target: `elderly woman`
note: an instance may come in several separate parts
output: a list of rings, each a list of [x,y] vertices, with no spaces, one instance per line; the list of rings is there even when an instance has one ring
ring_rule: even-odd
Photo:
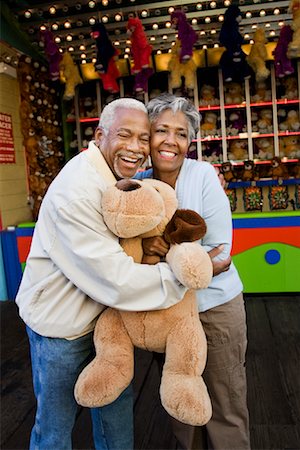
[[[207,364],[203,375],[211,397],[213,409],[213,417],[206,426],[208,444],[208,448],[218,449],[243,450],[250,449],[248,412],[246,399],[247,389],[245,367],[245,356],[247,344],[245,311],[242,291],[243,287],[236,269],[230,258],[232,234],[232,221],[229,202],[213,166],[206,162],[200,162],[186,158],[189,146],[199,129],[200,116],[194,106],[186,99],[168,94],[163,94],[149,102],[147,107],[151,124],[151,152],[152,168],[140,174],[139,178],[150,177],[159,179],[167,183],[175,189],[180,208],[188,208],[196,211],[206,220],[207,232],[201,243],[213,258],[214,276],[208,288],[197,292],[199,315],[207,337],[208,347]],[[191,448],[193,439],[194,428],[172,420],[174,433],[181,444],[182,448]],[[161,237],[144,240],[144,250],[146,254],[158,254],[162,257],[167,253],[168,245]]]

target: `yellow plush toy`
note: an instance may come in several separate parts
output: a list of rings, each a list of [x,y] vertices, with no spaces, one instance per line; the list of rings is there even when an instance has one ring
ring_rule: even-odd
[[[292,40],[289,44],[288,46],[288,50],[287,54],[288,58],[299,58],[300,56],[300,0],[291,0],[289,5],[288,12],[292,13],[292,17],[293,19],[291,27],[292,27],[293,32],[293,36]]]
[[[175,44],[171,49],[171,57],[168,65],[168,69],[170,72],[170,84],[173,90],[181,87],[182,83],[182,76],[185,80],[185,87],[189,89],[194,89],[195,85],[195,75],[197,68],[195,63],[191,57],[187,62],[180,62],[181,43],[179,39],[176,39]]]
[[[114,401],[132,381],[134,370],[134,346],[151,351],[167,353],[160,388],[160,393],[162,404],[169,414],[182,422],[194,425],[202,425],[208,422],[212,413],[211,403],[202,375],[206,361],[207,346],[204,332],[198,316],[195,292],[190,289],[178,304],[165,310],[142,312],[127,312],[108,308],[101,314],[96,325],[94,336],[96,357],[80,374],[75,387],[75,396],[78,403],[88,407],[97,407],[106,405]],[[163,235],[170,244],[166,259],[178,280],[189,288],[196,289],[207,287],[212,277],[212,265],[208,255],[198,242],[190,242],[202,237],[206,228],[205,223],[196,212],[188,210],[177,210],[177,202],[174,190],[168,185],[156,180],[120,180],[103,194],[102,209],[104,219],[109,229],[121,238],[121,244],[126,252],[137,262],[143,262],[142,238]]]
[[[279,142],[280,146],[280,157],[295,158],[300,158],[300,140],[299,136],[295,135],[291,135],[293,136],[285,136],[281,138]]]
[[[208,136],[213,136],[218,134],[218,128],[217,123],[218,117],[216,113],[212,112],[206,112],[204,115],[203,121],[200,128],[201,128],[201,134],[203,137]]]
[[[254,35],[254,43],[252,44],[250,53],[246,58],[248,63],[254,72],[257,81],[262,81],[268,78],[270,72],[266,65],[267,56],[265,31],[261,28],[257,28]]]
[[[244,160],[248,158],[247,146],[247,142],[244,140],[237,140],[235,139],[231,141],[230,142],[228,154],[228,158],[231,160]]]
[[[69,52],[65,52],[62,59],[60,63],[60,68],[62,77],[66,84],[65,87],[65,91],[63,96],[64,100],[71,100],[75,95],[75,89],[77,85],[82,83],[82,79],[81,79],[77,65],[73,61],[71,54]]]

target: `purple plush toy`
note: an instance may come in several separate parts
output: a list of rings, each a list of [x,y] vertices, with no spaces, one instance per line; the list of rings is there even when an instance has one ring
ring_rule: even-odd
[[[178,29],[178,38],[181,43],[180,62],[184,62],[189,60],[193,54],[193,46],[197,40],[197,35],[190,24],[188,22],[186,16],[184,12],[180,10],[174,10],[171,15],[171,20],[172,24],[177,31]]]
[[[286,25],[281,28],[279,39],[275,49],[273,52],[275,63],[275,70],[276,76],[282,78],[287,75],[294,73],[294,69],[290,59],[287,57],[288,45],[292,41],[293,35],[293,31],[289,25]]]
[[[52,81],[55,81],[59,79],[59,66],[62,56],[56,43],[55,43],[53,34],[49,30],[45,29],[40,31],[40,39],[49,63],[50,76]]]

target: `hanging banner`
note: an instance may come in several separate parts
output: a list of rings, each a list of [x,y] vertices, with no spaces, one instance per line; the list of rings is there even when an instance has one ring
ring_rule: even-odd
[[[15,163],[15,154],[13,137],[12,118],[10,114],[0,113],[0,163]]]

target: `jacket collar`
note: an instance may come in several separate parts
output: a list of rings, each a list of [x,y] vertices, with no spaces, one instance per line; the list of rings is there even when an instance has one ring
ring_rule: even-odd
[[[88,148],[85,152],[89,160],[95,168],[101,175],[107,183],[108,185],[112,185],[116,183],[117,180],[112,172],[100,150],[95,144],[95,141],[90,141],[89,144]]]

